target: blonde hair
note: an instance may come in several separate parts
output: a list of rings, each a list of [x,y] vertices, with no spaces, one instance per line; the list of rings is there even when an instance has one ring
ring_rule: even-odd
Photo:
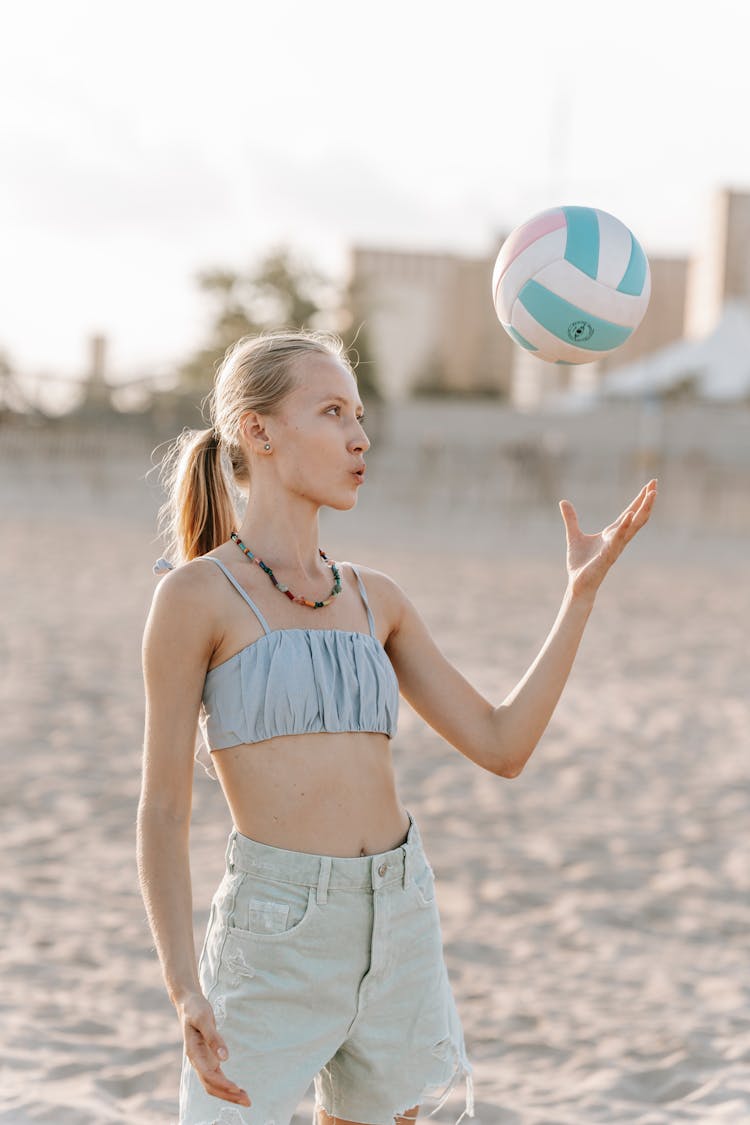
[[[234,500],[250,491],[250,468],[239,439],[241,418],[249,411],[274,416],[285,397],[300,384],[294,361],[305,355],[316,354],[336,358],[357,378],[341,337],[331,332],[304,329],[269,331],[239,339],[227,351],[215,375],[214,384],[206,398],[211,424],[207,430],[184,429],[171,443],[161,464],[160,479],[167,498],[158,511],[159,532],[167,537],[167,558],[175,565],[204,554],[227,540],[238,522]]]

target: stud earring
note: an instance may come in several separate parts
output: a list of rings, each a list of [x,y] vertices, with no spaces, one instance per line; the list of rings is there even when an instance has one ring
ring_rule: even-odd
[[[267,452],[271,448],[270,443],[265,443],[264,448]]]

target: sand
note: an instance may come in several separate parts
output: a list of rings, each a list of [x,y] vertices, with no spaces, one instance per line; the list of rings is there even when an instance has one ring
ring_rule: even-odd
[[[476,1121],[482,1125],[588,1125],[592,1123],[750,1122],[750,789],[746,762],[750,727],[746,636],[750,610],[746,537],[667,533],[653,523],[617,564],[600,593],[571,678],[550,726],[521,775],[510,781],[488,775],[443,741],[402,700],[400,728],[393,749],[401,800],[417,816],[437,876],[446,958],[475,1071]],[[174,1123],[181,1045],[180,1026],[164,989],[136,878],[135,832],[143,722],[140,639],[154,584],[151,564],[162,551],[136,459],[103,485],[79,466],[49,462],[33,478],[6,465],[2,483],[2,798],[0,1122],[16,1124]],[[499,703],[532,661],[556,615],[565,584],[562,527],[554,507],[532,521],[495,512],[468,536],[460,518],[418,523],[367,484],[355,514],[322,513],[325,550],[385,570],[406,588],[448,658],[494,703]],[[195,943],[202,941],[210,896],[221,874],[229,816],[220,789],[196,766],[192,843]],[[453,1122],[463,1106],[459,1090],[432,1121]],[[294,1120],[309,1125],[312,1085]]]

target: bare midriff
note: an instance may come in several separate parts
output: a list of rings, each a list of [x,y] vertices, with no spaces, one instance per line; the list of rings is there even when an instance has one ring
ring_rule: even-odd
[[[295,734],[216,750],[211,756],[237,831],[256,841],[289,850],[344,857],[362,856],[387,851],[405,843],[410,818],[397,796],[390,741],[384,733],[355,731]]]

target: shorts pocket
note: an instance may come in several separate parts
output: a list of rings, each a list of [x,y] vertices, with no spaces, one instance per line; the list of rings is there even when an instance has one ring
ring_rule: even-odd
[[[317,909],[316,887],[279,881],[254,873],[246,873],[238,888],[227,928],[232,933],[261,941],[280,941],[290,938],[307,925]]]
[[[429,907],[435,903],[435,880],[434,873],[429,863],[425,862],[425,865],[417,870],[412,877],[412,882],[417,900],[420,906]]]

